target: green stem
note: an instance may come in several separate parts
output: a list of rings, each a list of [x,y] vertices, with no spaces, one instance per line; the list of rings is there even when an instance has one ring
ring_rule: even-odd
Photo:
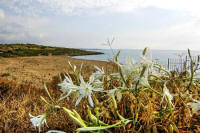
[[[189,49],[188,48],[188,52],[190,59],[190,67],[191,75],[190,82],[187,88],[187,90],[190,90],[190,88],[193,82],[194,71],[193,68],[194,70],[193,66],[193,62],[191,53]]]
[[[117,108],[117,103],[115,99],[115,96],[113,95],[111,96],[114,108],[116,113],[120,120],[124,120],[125,118],[119,114],[119,112]]]
[[[151,87],[148,88],[157,94],[161,96],[162,96],[162,94]]]
[[[66,112],[69,116],[69,117],[79,125],[82,127],[87,127],[85,123],[82,121],[81,121],[76,117],[75,116],[74,112],[71,111],[64,107],[61,108],[65,111],[63,112]]]
[[[171,76],[169,72],[161,67],[158,67],[160,66],[155,64],[152,66],[163,71],[169,75],[170,76]]]

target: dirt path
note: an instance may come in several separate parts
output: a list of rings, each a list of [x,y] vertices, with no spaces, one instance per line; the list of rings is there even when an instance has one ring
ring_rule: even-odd
[[[107,70],[110,66],[111,67],[108,62],[98,61],[82,60],[64,56],[36,56],[34,57],[27,57],[7,58],[0,58],[0,76],[6,78],[14,80],[21,83],[27,83],[33,85],[33,86],[42,87],[43,83],[46,82],[50,82],[54,76],[56,76],[62,72],[68,72],[69,70],[68,64],[67,62],[69,61],[73,64],[75,64],[79,66],[81,63],[84,63],[84,68],[83,70],[84,76],[89,75],[94,69],[93,65],[102,66]]]

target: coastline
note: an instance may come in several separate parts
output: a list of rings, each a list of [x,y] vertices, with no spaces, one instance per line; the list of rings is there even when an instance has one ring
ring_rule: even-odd
[[[76,56],[81,56],[94,55],[100,55],[105,54],[101,52],[91,51],[89,52],[91,53],[81,54],[70,55],[71,57]]]
[[[3,57],[22,57],[39,56],[44,56],[55,55],[53,56],[62,55],[75,56],[92,55],[96,55],[103,54],[105,53],[94,51],[89,51],[81,49],[71,48],[58,47],[52,46],[46,46],[35,44],[0,44],[0,56]]]

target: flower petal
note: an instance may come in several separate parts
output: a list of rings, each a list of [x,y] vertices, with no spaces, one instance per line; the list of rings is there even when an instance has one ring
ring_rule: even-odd
[[[82,76],[80,75],[79,77],[82,85],[85,85],[86,84]]]
[[[45,118],[44,122],[49,129],[49,125],[48,127],[47,123]]]
[[[81,96],[80,95],[77,101],[76,100],[75,106],[77,106],[80,102],[83,97]]]
[[[190,106],[191,106],[192,110],[193,113],[197,113],[200,109],[200,101],[193,99],[194,102],[190,102],[186,104]]]
[[[94,107],[94,104],[90,94],[88,97],[88,101],[91,107]]]
[[[29,113],[29,116],[32,118],[36,117],[34,116]]]
[[[67,97],[71,94],[72,90],[70,89],[67,94],[68,95],[62,96],[60,97],[59,101],[62,100]]]
[[[89,80],[89,84],[92,84],[90,83],[94,82],[95,78],[95,76],[93,75],[91,75]]]

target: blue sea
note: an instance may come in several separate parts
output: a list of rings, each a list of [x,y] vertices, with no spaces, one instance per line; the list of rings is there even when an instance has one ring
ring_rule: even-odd
[[[107,61],[112,60],[114,56],[113,53],[115,54],[120,50],[121,53],[120,54],[119,59],[121,63],[124,63],[126,59],[127,56],[131,56],[136,62],[139,61],[143,50],[131,49],[133,50],[126,49],[114,49],[113,51],[109,49],[85,49],[83,50],[91,51],[95,51],[105,53],[101,55],[96,55],[78,56],[73,57],[76,58],[81,59],[94,60]],[[184,58],[182,59],[186,58],[187,55],[188,57],[187,50],[151,50],[152,54],[152,57],[155,62],[160,64],[165,65],[167,64],[168,58],[173,59],[177,59]],[[191,51],[192,55],[195,56],[200,55],[200,51]]]

